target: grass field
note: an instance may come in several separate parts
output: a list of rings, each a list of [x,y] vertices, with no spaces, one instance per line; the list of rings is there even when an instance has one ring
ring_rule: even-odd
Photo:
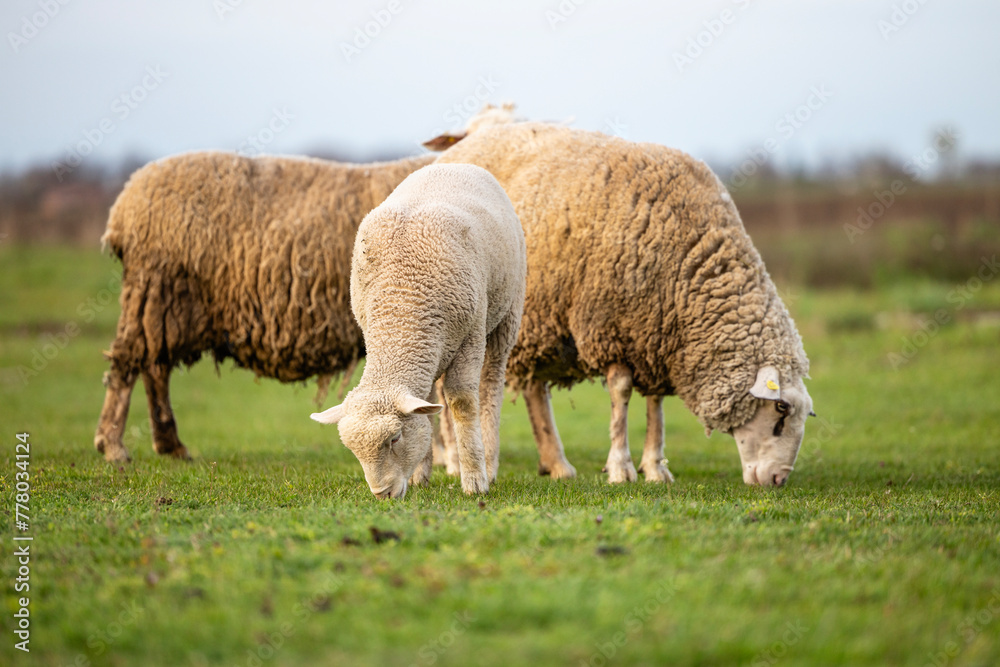
[[[181,436],[196,457],[191,464],[157,458],[150,448],[143,389],[136,388],[126,441],[135,462],[122,468],[106,465],[91,444],[104,392],[100,381],[117,314],[115,263],[91,250],[0,248],[0,463],[3,605],[0,664],[65,665],[416,665],[809,664],[1000,665],[1000,353],[1000,279],[942,284],[907,280],[874,292],[781,290],[802,331],[813,368],[809,386],[817,411],[788,487],[774,491],[743,486],[734,441],[716,433],[710,440],[676,398],[666,401],[667,454],[676,484],[608,486],[599,473],[608,448],[609,400],[600,383],[554,393],[557,419],[579,479],[558,483],[536,476],[536,454],[523,404],[505,404],[500,479],[485,498],[469,498],[441,471],[402,501],[376,502],[351,454],[337,440],[336,429],[309,421],[314,388],[254,380],[252,374],[206,361],[176,375],[173,396]],[[14,519],[16,433],[30,433],[30,592],[15,593]],[[30,596],[30,655],[15,650],[15,612],[22,596]],[[643,401],[633,400],[631,426],[635,459],[644,430]],[[399,536],[376,542],[371,527]],[[920,329],[936,313],[945,324]]]

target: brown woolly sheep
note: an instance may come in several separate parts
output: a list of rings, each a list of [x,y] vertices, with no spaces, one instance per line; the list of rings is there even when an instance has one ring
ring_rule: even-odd
[[[169,373],[179,364],[192,364],[209,351],[217,362],[229,358],[260,375],[291,383],[320,375],[322,393],[331,374],[350,371],[363,352],[362,335],[350,312],[349,281],[353,240],[362,218],[386,198],[405,177],[433,160],[433,154],[375,164],[344,164],[314,159],[264,156],[252,158],[224,152],[200,152],[176,156],[150,163],[133,174],[112,208],[103,243],[123,262],[120,320],[109,353],[111,368],[105,375],[106,396],[93,443],[109,462],[130,459],[122,439],[134,382],[140,373],[146,386],[155,452],[188,459],[188,451],[180,441],[169,397]]]
[[[250,158],[220,151],[183,154],[154,162],[134,173],[112,208],[103,242],[123,263],[121,314],[110,352],[111,370],[105,374],[106,395],[94,443],[110,462],[130,459],[122,439],[134,382],[141,373],[147,391],[155,452],[187,458],[189,453],[179,439],[169,399],[169,372],[180,363],[193,364],[208,350],[218,362],[230,356],[239,365],[287,383],[320,375],[320,401],[332,376],[343,371],[346,381],[364,350],[361,333],[350,312],[349,285],[351,254],[356,231],[364,216],[383,201],[407,175],[435,160],[432,154],[383,163],[349,164],[314,159],[268,156]],[[487,105],[460,131],[463,137],[492,125],[516,122],[512,105]]]
[[[438,162],[465,162],[484,167],[498,179],[511,199],[524,228],[528,252],[527,292],[520,336],[508,362],[508,385],[524,394],[540,454],[540,472],[559,477],[575,476],[558,436],[549,401],[549,385],[567,386],[597,376],[606,376],[612,402],[611,448],[606,467],[611,482],[637,479],[627,441],[627,403],[633,387],[648,397],[648,429],[641,467],[649,481],[671,481],[663,456],[661,396],[677,394],[706,427],[732,434],[737,440],[747,484],[781,485],[787,479],[802,440],[805,419],[813,406],[802,382],[809,368],[800,338],[724,186],[706,165],[677,150],[549,124],[527,123],[492,127],[460,140],[440,157]]]

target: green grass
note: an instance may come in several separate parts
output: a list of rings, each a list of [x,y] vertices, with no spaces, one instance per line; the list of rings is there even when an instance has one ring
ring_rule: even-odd
[[[820,417],[811,424],[790,485],[776,492],[743,486],[733,440],[717,433],[709,440],[676,398],[666,401],[667,452],[675,485],[607,485],[600,472],[608,447],[608,398],[599,383],[555,394],[556,416],[579,479],[558,483],[536,475],[536,455],[523,405],[505,405],[500,478],[484,499],[464,497],[457,481],[437,470],[429,487],[412,490],[404,501],[380,502],[371,497],[355,459],[337,440],[336,429],[311,422],[313,388],[253,380],[252,373],[203,362],[175,376],[173,395],[181,436],[197,458],[189,464],[158,458],[150,449],[143,388],[136,388],[126,441],[135,462],[122,468],[105,464],[91,445],[104,391],[99,380],[118,309],[113,303],[85,322],[86,306],[115,277],[114,262],[91,251],[5,247],[0,252],[0,462],[3,604],[0,664],[183,665],[841,664],[986,665],[1000,663],[1000,503],[998,343],[996,320],[964,316],[998,309],[1000,288],[989,282],[959,311],[947,298],[955,284],[909,283],[870,293],[785,290],[813,363],[810,387]],[[18,431],[31,434],[31,654],[14,650],[14,541],[14,441]],[[891,361],[926,313],[950,307],[955,317],[898,369]],[[643,401],[634,399],[630,418],[634,459],[644,432]],[[47,359],[51,337],[72,321],[81,329]],[[373,526],[401,536],[377,545],[368,530]],[[22,375],[37,352],[45,363],[36,375]]]

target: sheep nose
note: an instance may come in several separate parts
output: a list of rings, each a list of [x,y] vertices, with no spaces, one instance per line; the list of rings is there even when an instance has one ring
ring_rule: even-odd
[[[786,482],[789,475],[787,471],[783,471],[773,475],[772,480],[773,484],[778,487],[783,486]]]

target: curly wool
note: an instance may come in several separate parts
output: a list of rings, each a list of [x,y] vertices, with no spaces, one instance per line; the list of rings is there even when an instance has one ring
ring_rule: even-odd
[[[464,139],[439,157],[439,162],[466,162],[485,167],[500,181],[513,203],[525,230],[528,253],[527,292],[520,336],[508,363],[508,383],[517,390],[534,380],[565,386],[606,373],[612,363],[624,363],[632,368],[634,386],[645,395],[678,395],[707,428],[728,431],[748,421],[758,404],[748,393],[760,366],[774,365],[784,379],[808,375],[808,363],[801,340],[724,186],[706,165],[677,150],[544,123],[526,123],[488,128]]]
[[[384,163],[344,164],[320,160],[265,156],[252,158],[221,152],[198,152],[157,160],[134,173],[115,203],[102,241],[123,263],[121,315],[109,355],[113,369],[128,378],[152,364],[192,364],[210,350],[217,362],[229,358],[260,375],[288,382],[337,373],[351,367],[363,353],[362,336],[350,313],[349,278],[354,235],[364,215],[384,200],[407,175],[434,160],[430,155]]]
[[[444,372],[467,339],[480,327],[482,337],[493,332],[514,309],[518,316],[512,325],[516,331],[523,301],[526,260],[522,230],[510,202],[495,180],[485,170],[469,165],[431,165],[408,177],[383,204],[366,216],[358,231],[351,273],[352,309],[364,332],[369,355],[361,385],[381,387],[389,379],[410,378],[407,386],[421,398],[428,397],[434,380]]]

